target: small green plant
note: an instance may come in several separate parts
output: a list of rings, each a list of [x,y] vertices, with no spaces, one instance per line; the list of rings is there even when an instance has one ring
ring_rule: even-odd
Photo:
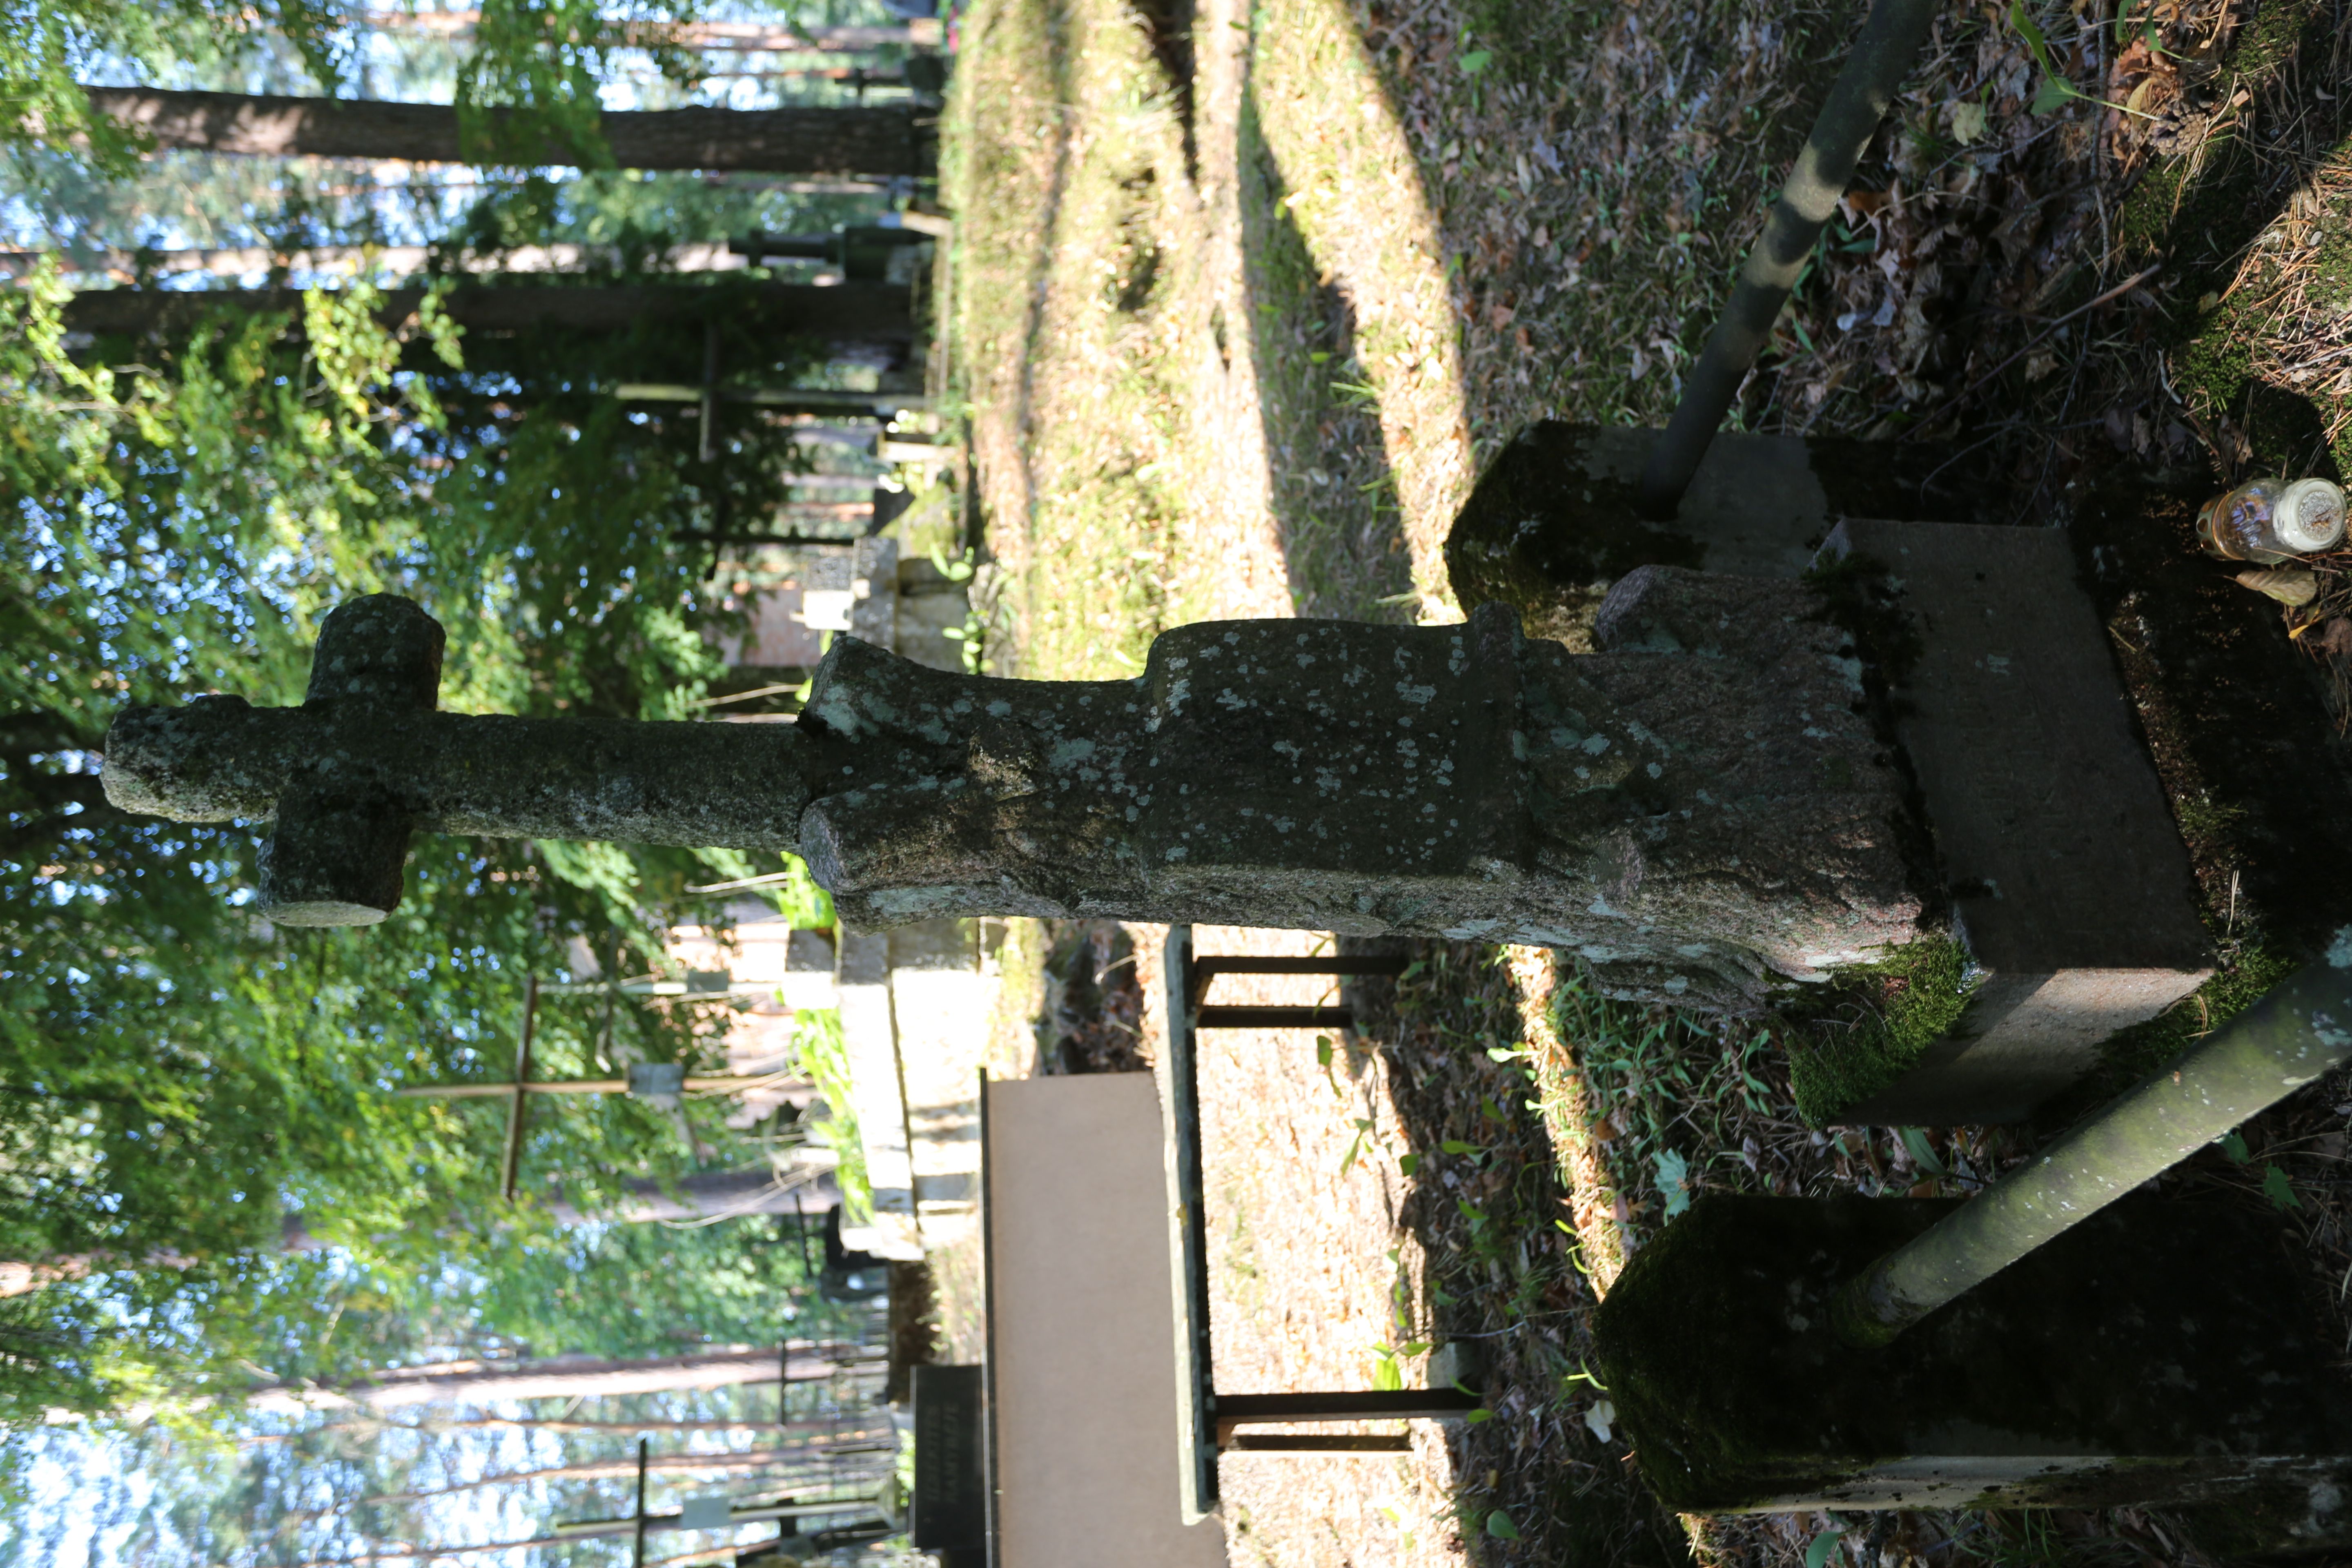
[[[2045,34],[2029,12],[2023,0],[2011,0],[2011,20],[2043,76],[2029,111],[2038,116],[2051,113],[2070,100],[2078,100],[2152,121],[2159,118],[2076,89],[2055,61]]]
[[[1410,1341],[1394,1346],[1380,1344],[1371,1347],[1374,1363],[1372,1380],[1374,1389],[1381,1391],[1398,1391],[1403,1388],[1403,1362],[1414,1356],[1426,1353],[1431,1347],[1427,1342]]]
[[[1671,1219],[1688,1209],[1691,1201],[1686,1183],[1688,1170],[1686,1159],[1674,1149],[1661,1150],[1654,1157],[1657,1182],[1664,1202],[1664,1217]]]

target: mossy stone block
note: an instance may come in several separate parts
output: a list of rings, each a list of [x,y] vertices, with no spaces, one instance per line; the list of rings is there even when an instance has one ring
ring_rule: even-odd
[[[2352,1387],[2336,1366],[2282,1223],[2259,1210],[2136,1195],[2090,1218],[1881,1349],[1853,1350],[1832,1333],[1829,1303],[1848,1279],[1957,1206],[1952,1200],[1717,1196],[1704,1197],[1633,1259],[1599,1310],[1595,1328],[1607,1385],[1649,1481],[1669,1508],[1694,1512],[2202,1503],[2284,1495],[2303,1499],[2305,1535],[2336,1530],[2352,1465]]]

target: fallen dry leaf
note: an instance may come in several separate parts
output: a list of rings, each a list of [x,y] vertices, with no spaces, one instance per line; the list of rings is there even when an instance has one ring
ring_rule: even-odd
[[[2292,607],[2308,605],[2316,597],[2318,590],[2316,575],[2309,570],[2287,568],[2246,571],[2238,574],[2234,580],[2240,584]]]

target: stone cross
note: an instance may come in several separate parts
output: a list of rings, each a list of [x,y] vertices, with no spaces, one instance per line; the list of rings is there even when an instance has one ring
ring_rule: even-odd
[[[1487,605],[1463,625],[1413,628],[1313,620],[1212,621],[1162,634],[1136,679],[1040,683],[934,671],[848,637],[837,637],[793,727],[473,716],[436,710],[441,627],[413,602],[373,595],[328,616],[304,704],[267,710],[225,695],[120,715],[108,738],[105,786],[117,805],[184,821],[269,820],[261,905],[280,924],[371,923],[396,905],[404,843],[413,830],[800,852],[853,926],[982,912],[1232,924],[1527,942],[1576,951],[1614,995],[1746,1009],[1779,979],[1811,979],[1916,936],[1924,872],[1905,858],[1902,784],[1863,715],[1853,648],[1808,586],[1648,567],[1622,582],[1602,608],[1592,656],[1522,637],[1512,611]]]

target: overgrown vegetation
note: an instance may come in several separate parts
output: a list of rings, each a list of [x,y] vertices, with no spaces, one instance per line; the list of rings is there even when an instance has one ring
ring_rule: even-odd
[[[583,951],[626,973],[656,973],[688,884],[753,871],[744,856],[575,844],[420,839],[400,915],[371,933],[275,931],[250,910],[253,833],[134,819],[106,803],[99,778],[105,726],[121,706],[228,690],[262,704],[299,701],[320,616],[353,593],[393,590],[424,601],[450,632],[441,701],[455,710],[686,718],[719,667],[702,637],[727,618],[703,583],[706,553],[680,542],[724,509],[772,507],[804,458],[750,427],[719,465],[699,459],[697,431],[598,393],[623,374],[700,374],[699,327],[461,337],[431,295],[405,324],[386,326],[373,286],[316,289],[134,337],[67,332],[61,269],[0,291],[0,373],[13,438],[0,443],[0,616],[10,657],[0,663],[0,1157],[9,1202],[0,1205],[0,1419],[233,1394],[260,1372],[291,1380],[418,1348],[369,1325],[456,1324],[355,1282],[572,1252],[552,1226],[495,1207],[496,1107],[391,1100],[391,1087],[510,1073],[527,975],[559,976]],[[21,221],[87,248],[131,246],[184,219],[251,225],[191,238],[364,242],[388,208],[177,166],[106,185],[56,147],[9,153]],[[765,1157],[701,1104],[681,1121],[615,1095],[540,1111],[522,1155],[527,1193],[594,1210],[633,1176]],[[662,226],[740,219],[758,204],[695,199],[664,217],[675,180],[566,189],[520,176],[499,182],[448,239],[451,258],[574,235],[610,242],[625,270],[662,249]],[[594,1006],[543,1001],[533,1050],[542,1072],[598,1077],[633,1059],[698,1061],[721,1021],[707,1005]],[[808,346],[779,337],[730,361],[732,375],[788,377],[813,363]],[[350,1253],[336,1266],[274,1256],[288,1219]]]
[[[836,1157],[835,1178],[847,1223],[870,1224],[874,1216],[871,1184],[859,1135],[852,1095],[853,1079],[838,1010],[807,1011],[796,1016],[794,1047],[799,1069],[814,1083],[826,1109],[811,1122],[811,1132]]]

